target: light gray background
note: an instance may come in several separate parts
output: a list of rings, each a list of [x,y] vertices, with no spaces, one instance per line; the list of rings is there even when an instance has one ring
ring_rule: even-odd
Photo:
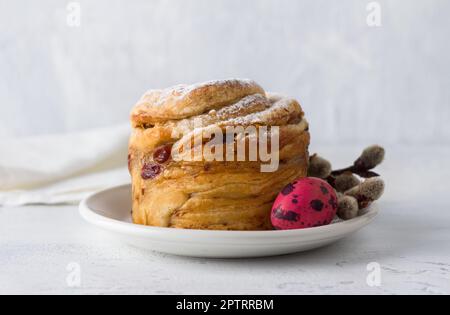
[[[80,28],[70,28],[66,22],[68,0],[0,0],[0,156],[14,150],[15,141],[5,146],[4,138],[67,132],[127,123],[130,108],[146,89],[226,77],[246,77],[255,79],[268,90],[290,94],[300,100],[311,124],[312,150],[330,159],[334,166],[345,166],[356,157],[364,146],[376,141],[387,147],[387,161],[377,169],[386,181],[386,191],[379,203],[381,211],[374,223],[351,237],[332,246],[311,252],[281,257],[250,260],[211,260],[184,258],[140,251],[120,245],[81,219],[73,206],[0,207],[0,293],[79,293],[290,294],[326,293],[435,294],[450,292],[450,184],[442,178],[450,178],[450,91],[450,1],[412,0],[379,1],[382,8],[382,27],[367,27],[367,0],[169,0],[165,1],[137,0],[129,1],[81,0],[82,16]],[[382,286],[370,288],[366,283],[367,263],[377,261],[382,267]],[[68,288],[66,265],[78,262],[82,269],[82,287]],[[53,165],[55,157],[44,150]],[[36,155],[29,160],[35,164]]]
[[[109,0],[79,1],[82,9],[81,26],[75,29],[66,24],[68,1],[44,0],[0,0],[0,138],[72,131],[127,122],[130,108],[146,89],[226,77],[248,77],[256,80],[267,90],[289,94],[300,100],[310,121],[314,143],[360,143],[381,142],[385,144],[450,144],[450,138],[450,60],[449,27],[450,1],[393,0],[380,2],[382,9],[382,27],[369,27],[366,22],[368,1],[354,0],[337,1],[259,0],[157,0],[113,1]]]

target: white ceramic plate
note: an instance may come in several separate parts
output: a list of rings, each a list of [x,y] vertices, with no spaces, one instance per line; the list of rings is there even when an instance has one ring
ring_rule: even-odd
[[[120,240],[137,247],[171,254],[187,256],[219,258],[234,258],[271,256],[304,251],[330,244],[349,235],[371,222],[378,212],[377,206],[373,205],[368,208],[358,217],[347,221],[335,222],[330,225],[305,229],[278,231],[218,231],[179,229],[143,226],[131,223],[131,185],[126,185],[109,189],[95,194],[82,201],[80,205],[80,212],[83,218],[90,223],[115,235]]]

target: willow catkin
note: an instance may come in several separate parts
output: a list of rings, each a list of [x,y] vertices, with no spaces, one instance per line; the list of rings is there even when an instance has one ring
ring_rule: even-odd
[[[381,164],[384,158],[385,154],[385,149],[382,147],[378,145],[372,145],[363,150],[363,151],[359,158],[354,162],[354,166],[359,169],[369,170],[374,168],[378,165]]]
[[[360,184],[360,180],[354,175],[350,172],[345,172],[345,173],[338,175],[335,179],[334,183],[334,187],[337,191],[342,192],[344,192]]]
[[[359,207],[358,202],[355,197],[345,195],[341,195],[338,199],[338,207],[337,214],[341,219],[346,220],[352,219],[358,215]]]
[[[309,157],[308,176],[311,177],[326,178],[331,174],[332,168],[331,163],[327,160],[323,158],[316,154],[315,154]]]
[[[380,177],[375,177],[367,179],[358,185],[345,192],[345,195],[351,196],[357,199],[361,209],[367,206],[369,203],[378,199],[382,196],[385,187],[384,182]]]

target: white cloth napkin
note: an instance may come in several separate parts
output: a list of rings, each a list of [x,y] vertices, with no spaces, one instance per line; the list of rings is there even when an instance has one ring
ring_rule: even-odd
[[[29,204],[47,204],[76,203],[89,194],[98,190],[126,183],[130,181],[127,169],[127,146],[130,129],[127,125],[114,126],[116,127],[105,128],[76,133],[17,139],[0,140],[0,205],[15,206]]]

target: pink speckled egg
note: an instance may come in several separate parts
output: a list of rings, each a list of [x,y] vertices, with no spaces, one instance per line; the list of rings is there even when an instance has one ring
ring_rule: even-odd
[[[299,179],[287,185],[280,193],[277,197],[273,205],[271,213],[271,221],[274,228],[278,230],[297,229],[320,226],[329,224],[333,219],[337,210],[337,197],[333,188],[325,181],[321,179],[312,177],[308,177]]]

